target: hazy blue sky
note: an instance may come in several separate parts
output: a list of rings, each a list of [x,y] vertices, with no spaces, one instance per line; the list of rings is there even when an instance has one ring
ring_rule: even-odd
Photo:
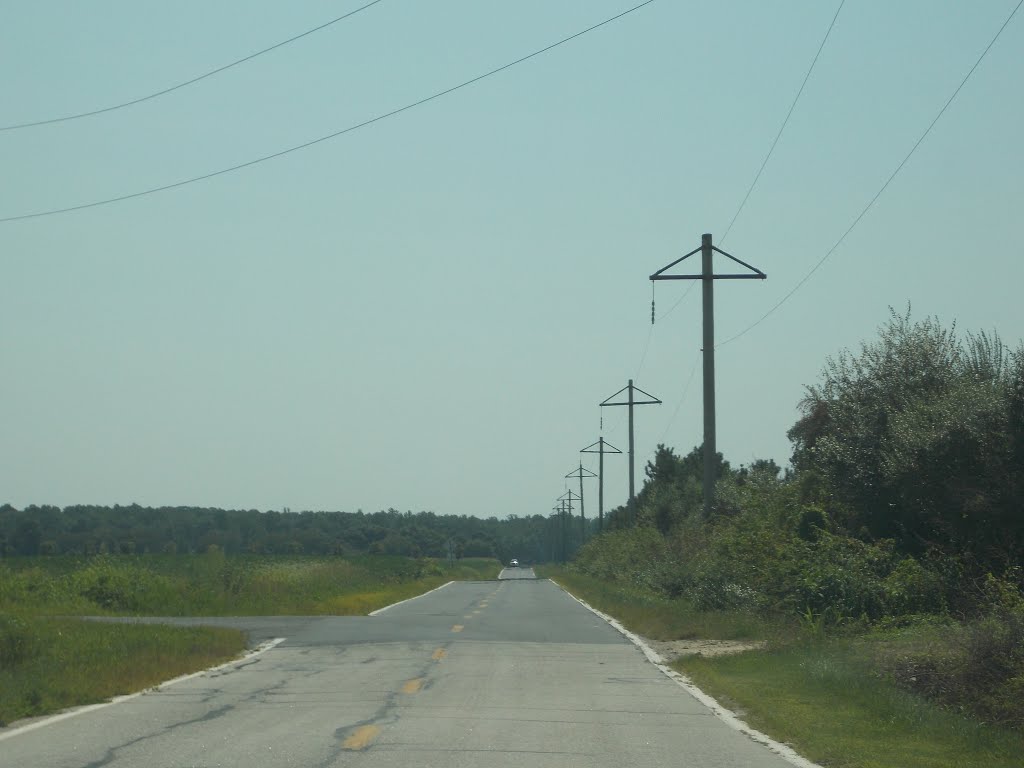
[[[700,289],[651,329],[649,274],[700,244],[701,233],[768,273],[768,280],[717,283],[718,340],[743,330],[785,295],[832,246],[898,165],[996,33],[1018,1],[849,0],[763,175],[724,244],[718,241],[766,155],[839,2],[678,2],[658,0],[623,19],[456,93],[309,149],[204,182],[104,207],[0,224],[0,503],[122,503],[343,510],[394,508],[499,517],[549,512],[582,448],[599,437],[600,402],[630,379],[666,403],[637,410],[637,473],[661,441],[686,452],[701,440]],[[637,4],[628,0],[385,0],[348,20],[165,97],[95,117],[0,133],[0,218],[108,198],[214,171],[343,129],[484,73]],[[776,314],[717,353],[719,448],[734,465],[765,457],[786,463],[797,403],[829,355],[873,337],[891,305],[1021,342],[1024,198],[1024,11],[1016,16],[926,141],[841,247]],[[7,125],[89,110],[145,95],[252,53],[358,7],[362,2],[55,1],[7,4],[0,15],[0,123]],[[607,459],[606,507],[626,500],[626,460]],[[604,417],[604,437],[626,450],[625,408]],[[658,283],[657,314],[665,314],[690,283]]]

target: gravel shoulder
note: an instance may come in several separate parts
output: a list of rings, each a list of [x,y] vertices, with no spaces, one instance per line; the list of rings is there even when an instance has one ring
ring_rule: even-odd
[[[689,639],[664,641],[644,637],[644,642],[659,655],[664,663],[669,663],[681,657],[696,655],[711,657],[763,649],[766,644],[762,641],[739,641],[723,640]]]

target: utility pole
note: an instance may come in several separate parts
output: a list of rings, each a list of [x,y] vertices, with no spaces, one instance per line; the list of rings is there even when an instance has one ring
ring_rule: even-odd
[[[714,322],[713,287],[715,279],[766,279],[765,273],[714,246],[711,234],[703,234],[701,246],[650,275],[650,281],[702,279],[703,299],[703,350],[704,426],[704,444],[703,510],[705,517],[709,516],[714,502],[715,465],[716,449],[714,342]],[[698,252],[702,255],[702,269],[700,274],[676,275],[663,274],[668,270]],[[713,268],[713,255],[714,251],[752,271],[740,274],[715,274]]]
[[[599,470],[598,474],[599,486],[599,533],[603,531],[603,477],[604,455],[606,452],[610,453],[621,454],[621,451],[605,441],[602,436],[595,442],[580,451],[582,453],[599,453]],[[595,446],[599,446],[597,450],[593,450]]]
[[[559,562],[565,562],[567,558],[567,536],[566,513],[566,499],[559,497],[559,505],[555,508],[558,512],[558,539],[559,543],[558,548],[558,558]]]
[[[566,474],[566,478],[574,477],[579,477],[580,492],[579,496],[581,519],[581,542],[584,542],[586,537],[586,525],[584,507],[583,484],[584,478],[593,478],[598,477],[594,473],[582,467],[582,462],[580,462],[578,469]]]
[[[568,544],[570,528],[569,523],[572,517],[573,509],[572,503],[575,497],[574,492],[570,489],[563,495],[557,498],[562,502],[563,508],[563,562],[568,561]]]
[[[554,533],[557,535],[552,537],[551,560],[557,562],[558,560],[560,545],[560,537],[559,533],[561,529],[562,521],[562,516],[564,512],[562,504],[557,504],[552,509],[556,516],[555,520]]]
[[[635,518],[634,504],[635,500],[635,475],[634,426],[633,409],[635,405],[661,404],[662,401],[634,386],[633,380],[629,378],[627,386],[615,393],[599,404],[600,407],[613,406],[628,406],[628,419],[629,441],[628,451],[629,461],[629,508],[631,517]],[[628,398],[626,402],[609,402],[616,397],[624,392],[628,392]],[[634,391],[652,399],[649,400],[634,400]]]

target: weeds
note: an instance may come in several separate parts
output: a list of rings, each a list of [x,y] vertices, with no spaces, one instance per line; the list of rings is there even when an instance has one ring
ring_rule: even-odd
[[[44,714],[70,706],[92,703],[148,687],[173,677],[231,659],[245,648],[244,634],[233,630],[196,627],[183,628],[154,625],[94,623],[69,619],[8,616],[0,617],[0,726],[16,719]]]
[[[794,744],[801,754],[819,763],[852,767],[897,766],[901,768],[948,768],[983,765],[987,768],[1016,768],[1024,751],[1024,736],[944,709],[922,697],[897,686],[875,670],[872,654],[881,650],[864,639],[827,641],[711,659],[685,657],[673,665],[712,695],[744,713],[744,719],[779,740]]]
[[[267,556],[228,556],[213,547],[203,555],[101,556],[85,559],[46,558],[9,561],[16,567],[0,564],[0,611],[28,611],[35,614],[230,615],[279,615],[360,614],[433,588],[451,579],[494,578],[501,567],[492,559],[464,560],[451,567],[441,561],[384,556],[366,556],[354,558]]]
[[[618,584],[610,584],[597,578],[555,566],[540,566],[535,569],[539,577],[550,578],[586,600],[597,609],[614,616],[632,631],[653,639],[665,640],[699,638],[727,640],[761,640],[782,629],[747,611],[701,611],[685,598],[667,598],[648,589]]]

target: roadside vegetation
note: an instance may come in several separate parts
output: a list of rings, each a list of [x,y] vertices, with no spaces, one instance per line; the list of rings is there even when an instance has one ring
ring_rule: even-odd
[[[244,633],[220,628],[98,623],[24,615],[0,614],[0,726],[22,718],[47,714],[73,706],[101,702],[115,696],[146,689],[163,681],[235,658],[246,648]]]
[[[702,511],[702,448],[683,456],[662,445],[646,469],[646,481],[633,510],[621,508],[609,515],[609,530],[578,548],[572,562],[552,575],[566,587],[640,633],[655,639],[755,637],[767,648],[730,657],[680,659],[676,666],[712,694],[737,707],[748,721],[825,765],[857,766],[1019,765],[1024,741],[1024,349],[1008,350],[991,334],[961,336],[933,320],[915,321],[893,312],[876,340],[828,361],[818,383],[808,388],[789,436],[793,444],[792,468],[784,473],[770,460],[736,468],[717,455],[717,500],[709,516]]]
[[[325,557],[229,556],[213,545],[202,555],[179,555],[10,558],[0,562],[0,724],[140,690],[167,679],[235,658],[247,645],[243,633],[224,629],[93,622],[68,616],[360,615],[424,592],[452,580],[496,578],[501,564],[490,558],[467,559],[454,562],[383,556],[365,556],[348,559]]]
[[[444,561],[393,556],[325,557],[227,555],[213,545],[202,555],[171,555],[11,558],[0,562],[0,611],[29,611],[37,615],[147,615],[170,616],[291,615],[359,615],[418,594],[452,580],[495,578],[501,565],[491,558],[467,558],[450,565]]]

